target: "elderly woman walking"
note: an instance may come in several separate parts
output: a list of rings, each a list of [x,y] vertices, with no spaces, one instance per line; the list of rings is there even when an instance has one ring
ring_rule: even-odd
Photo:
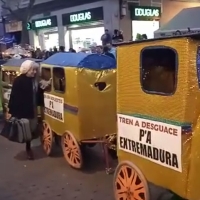
[[[36,131],[38,123],[37,116],[37,106],[42,106],[44,105],[43,98],[43,89],[46,87],[39,84],[38,83],[36,78],[38,67],[39,67],[37,63],[33,61],[29,60],[25,60],[22,64],[20,68],[21,75],[15,78],[12,89],[8,106],[10,115],[19,119],[23,118],[28,119],[29,119],[30,128],[32,133]],[[27,158],[31,160],[34,159],[33,153],[31,149],[31,141],[27,141],[26,146]]]

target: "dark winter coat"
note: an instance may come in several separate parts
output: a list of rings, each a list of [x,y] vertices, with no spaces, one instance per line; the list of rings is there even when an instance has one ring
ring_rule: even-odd
[[[33,85],[33,78],[30,78],[23,74],[15,78],[12,89],[8,106],[9,110],[9,113],[14,117],[20,118],[33,119],[35,116],[35,111]],[[43,106],[44,104],[43,91],[39,86],[37,93],[36,100],[37,106]]]

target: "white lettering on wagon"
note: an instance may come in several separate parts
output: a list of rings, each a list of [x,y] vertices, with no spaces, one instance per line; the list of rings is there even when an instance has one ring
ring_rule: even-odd
[[[135,117],[118,114],[118,141],[119,149],[138,156],[168,168],[170,168],[176,171],[182,172],[181,151],[182,144],[181,139],[181,127],[173,125],[160,122],[143,119]]]
[[[44,113],[49,116],[59,121],[64,122],[64,99],[60,97],[58,97],[54,95],[52,95],[45,93],[44,96],[44,107],[45,105]]]

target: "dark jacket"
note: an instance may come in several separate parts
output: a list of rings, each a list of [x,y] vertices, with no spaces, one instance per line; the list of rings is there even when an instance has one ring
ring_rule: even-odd
[[[103,46],[109,44],[110,43],[111,45],[112,41],[112,38],[110,34],[108,33],[106,33],[102,35],[101,38],[102,44]]]
[[[27,76],[23,74],[15,78],[12,89],[8,106],[9,110],[9,112],[13,117],[22,118],[33,119],[35,116],[35,112],[33,86],[33,79],[28,77]],[[37,106],[43,106],[44,104],[43,95],[43,91],[39,86],[38,91],[36,96],[36,100]]]
[[[115,57],[112,53],[108,52],[107,52],[103,54],[107,56],[108,56],[114,59],[115,59]]]

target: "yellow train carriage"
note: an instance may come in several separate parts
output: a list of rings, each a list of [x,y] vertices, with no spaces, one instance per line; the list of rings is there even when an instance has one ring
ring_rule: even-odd
[[[118,69],[117,78],[117,102],[118,124],[118,153],[119,163],[114,175],[114,191],[116,200],[146,200],[150,199],[148,182],[167,189],[178,195],[179,197],[191,200],[198,200],[200,196],[200,180],[198,174],[200,166],[200,70],[200,35],[191,35],[189,36],[148,40],[141,41],[124,44],[118,47],[117,54]]]
[[[5,119],[7,119],[11,116],[8,113],[8,109],[7,107],[10,96],[12,85],[15,78],[17,76],[21,73],[20,72],[19,70],[22,63],[26,60],[32,60],[36,62],[41,62],[41,60],[37,59],[27,58],[25,59],[10,59],[5,63],[2,65],[1,70],[2,89],[3,99],[3,106],[5,115]]]
[[[54,134],[61,136],[62,147],[65,158],[70,165],[75,168],[81,168],[83,163],[80,146],[87,144],[105,143],[106,135],[108,135],[116,133],[116,62],[114,59],[107,56],[95,54],[75,53],[58,53],[45,60],[41,66],[42,78],[48,80],[52,77],[52,83],[51,88],[48,88],[44,95],[45,108],[43,142],[43,146],[46,153],[49,156],[52,152],[53,138]]]

